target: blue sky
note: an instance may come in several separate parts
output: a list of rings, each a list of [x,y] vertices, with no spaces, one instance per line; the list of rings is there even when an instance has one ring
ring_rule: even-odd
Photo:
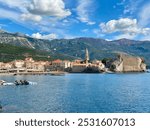
[[[124,38],[132,39],[137,40],[150,40],[150,0],[12,0],[0,0],[0,29],[5,30],[9,32],[20,32],[35,38],[44,39],[69,38],[67,39],[78,37],[89,37],[102,38],[108,40],[114,40]]]

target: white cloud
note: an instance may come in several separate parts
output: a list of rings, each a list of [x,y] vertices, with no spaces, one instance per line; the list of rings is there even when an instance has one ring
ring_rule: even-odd
[[[91,21],[89,17],[89,16],[91,12],[89,12],[93,9],[90,9],[92,4],[92,0],[78,0],[78,5],[77,10],[78,18],[81,22],[86,23],[89,25],[92,25],[96,23],[92,21]]]
[[[122,39],[124,38],[129,39],[133,39],[137,36],[136,35],[124,34],[119,34],[121,35],[117,35],[113,37],[113,40]]]
[[[93,33],[96,34],[97,37],[104,37],[105,35],[106,34],[102,33],[100,29],[93,29]]]
[[[150,28],[143,28],[139,27],[136,19],[122,18],[118,20],[111,20],[106,23],[102,23],[101,22],[100,27],[103,33],[113,33],[117,32],[125,34],[134,35],[141,34],[146,35],[150,34]]]
[[[64,0],[32,0],[31,4],[29,5],[27,9],[28,9],[28,11],[32,14],[44,16],[51,16],[60,18],[64,18],[70,15],[71,15],[71,14],[70,10],[66,9],[65,10],[65,5],[63,1]]]
[[[65,23],[69,23],[70,22],[66,19],[62,21]]]
[[[125,7],[124,10],[124,14],[129,14],[127,13],[132,14],[136,12],[138,11],[136,10],[140,9],[138,8],[142,6],[141,5],[144,0],[139,0],[133,1],[135,0],[129,0],[128,2],[124,1],[124,3],[127,2],[125,3],[129,3],[123,7]]]
[[[80,31],[83,32],[85,33],[89,31],[89,29],[84,29]]]
[[[149,24],[150,24],[150,12],[149,14],[150,10],[150,3],[145,5],[144,5],[142,9],[139,14],[139,21],[140,19],[139,23],[141,26],[145,26]]]
[[[71,13],[70,10],[66,9],[65,4],[67,3],[62,0],[0,0],[0,5],[2,5],[0,8],[0,18],[5,18],[10,20],[14,23],[18,24],[33,31],[48,33],[50,33],[52,32],[56,34],[60,37],[64,37],[63,36],[68,34],[68,27],[73,23],[77,22],[79,21],[72,18],[73,20],[70,20],[71,18],[64,18],[72,14]]]
[[[27,6],[29,4],[29,0],[0,0],[0,3],[9,7],[9,8],[13,8],[18,9],[22,11],[25,11],[26,9],[26,4]]]
[[[42,20],[42,17],[39,15],[35,15],[28,13],[24,14],[22,14],[21,17],[22,20],[24,21],[28,20],[38,22]]]
[[[39,33],[34,33],[34,35],[33,33],[31,37],[38,39],[52,40],[57,38],[57,35],[53,33],[45,35],[43,35]]]
[[[123,5],[125,4],[126,0],[122,0],[118,3],[117,4],[118,6]]]
[[[65,9],[65,4],[63,0],[4,0],[0,0],[0,4],[4,4],[3,5],[8,7],[8,10],[13,11],[10,9],[16,10],[20,15],[21,19],[25,21],[26,20],[38,21],[42,20],[42,19],[47,17],[47,19],[51,17],[57,18],[60,19],[64,18],[70,15],[71,15],[71,13],[69,9]]]
[[[20,22],[19,17],[20,14],[18,12],[2,9],[4,8],[0,8],[0,18],[7,18],[17,22]]]

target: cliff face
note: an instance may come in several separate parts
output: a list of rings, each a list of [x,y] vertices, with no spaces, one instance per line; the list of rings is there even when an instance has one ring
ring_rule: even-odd
[[[43,50],[49,51],[50,50],[49,47],[50,49],[49,42],[51,41],[45,40],[32,38],[23,34],[17,33],[11,33],[3,31],[0,31],[0,43],[11,44],[11,45],[20,46],[26,47],[34,49]]]
[[[112,63],[111,70],[115,71],[116,72],[141,72],[146,71],[146,65],[143,60],[143,59],[139,57],[135,57],[128,55],[122,54],[120,55],[119,55],[118,59]]]

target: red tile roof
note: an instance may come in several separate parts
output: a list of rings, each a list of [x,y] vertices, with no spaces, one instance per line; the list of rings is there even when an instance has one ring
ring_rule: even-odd
[[[62,63],[62,60],[58,59],[53,61],[51,62],[53,63]]]

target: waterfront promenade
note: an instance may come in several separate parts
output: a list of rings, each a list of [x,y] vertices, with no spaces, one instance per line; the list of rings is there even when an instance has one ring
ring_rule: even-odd
[[[68,72],[58,71],[53,71],[49,72],[26,72],[12,73],[0,73],[0,75],[14,75],[12,76],[19,75],[62,75],[67,73]]]

